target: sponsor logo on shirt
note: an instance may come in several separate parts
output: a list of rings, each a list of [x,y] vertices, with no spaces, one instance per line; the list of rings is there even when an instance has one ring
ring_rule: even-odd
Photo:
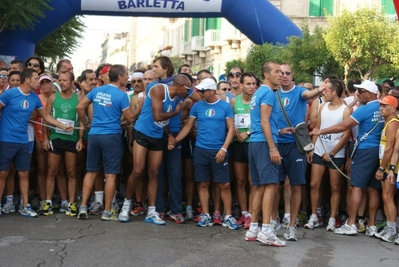
[[[281,100],[284,107],[288,106],[290,102],[289,98],[284,98]]]

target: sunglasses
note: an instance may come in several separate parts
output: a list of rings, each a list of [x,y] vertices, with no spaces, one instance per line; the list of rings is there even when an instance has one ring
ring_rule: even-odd
[[[284,74],[288,76],[291,75],[291,72],[287,71],[281,71],[281,74],[284,75]]]
[[[212,89],[201,89],[203,90],[199,90],[196,92],[203,94],[208,91],[212,91]]]
[[[137,83],[141,83],[144,81],[142,80],[132,80],[131,83],[133,84]]]
[[[230,78],[239,77],[240,77],[242,73],[240,72],[230,72],[229,75]]]
[[[41,66],[38,64],[29,62],[27,65],[29,67],[35,67],[36,68]]]
[[[220,90],[224,91],[228,90],[226,91],[231,91],[231,88],[223,88]]]
[[[361,94],[369,91],[365,90],[361,90],[359,89],[357,90],[359,94]]]
[[[0,79],[6,79],[7,77],[7,75],[0,74]]]

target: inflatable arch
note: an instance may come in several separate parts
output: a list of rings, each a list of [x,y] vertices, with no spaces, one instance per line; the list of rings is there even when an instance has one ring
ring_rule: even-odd
[[[46,13],[46,16],[37,23],[34,30],[18,31],[4,31],[0,33],[0,55],[5,55],[16,56],[16,58],[23,60],[34,54],[35,44],[76,15],[85,15],[140,16],[167,17],[191,17],[195,18],[214,17],[224,17],[252,41],[257,44],[262,44],[266,42],[273,43],[279,42],[286,43],[288,37],[293,35],[298,36],[302,35],[300,29],[268,0],[53,0],[50,4],[53,10]]]

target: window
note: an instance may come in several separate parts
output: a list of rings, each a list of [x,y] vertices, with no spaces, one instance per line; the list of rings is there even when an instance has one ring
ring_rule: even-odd
[[[221,18],[206,18],[205,25],[205,30],[220,30],[221,28]]]
[[[200,36],[200,19],[198,18],[193,18],[191,22],[192,23],[191,28],[191,35],[192,37],[196,36]]]
[[[309,0],[309,16],[324,16],[325,12],[325,10],[328,14],[333,15],[334,5],[334,0]]]
[[[384,10],[386,15],[396,15],[396,12],[395,7],[393,1],[394,0],[381,0],[381,10]]]

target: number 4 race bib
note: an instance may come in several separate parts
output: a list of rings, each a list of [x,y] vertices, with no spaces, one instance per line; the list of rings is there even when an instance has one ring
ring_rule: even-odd
[[[246,128],[250,128],[250,114],[235,114],[234,122],[236,127],[239,129]]]

